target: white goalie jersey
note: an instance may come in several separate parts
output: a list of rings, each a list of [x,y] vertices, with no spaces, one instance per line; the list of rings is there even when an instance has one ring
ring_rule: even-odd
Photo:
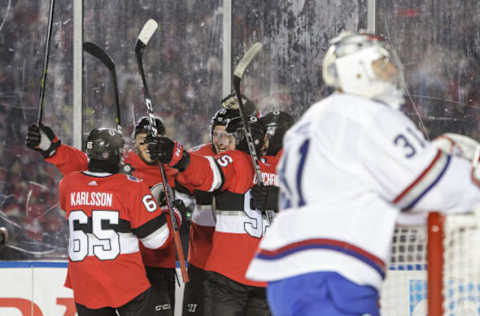
[[[281,206],[283,210],[277,217],[262,241],[258,251],[247,272],[247,278],[257,281],[272,281],[316,271],[335,271],[354,282],[379,287],[385,275],[390,255],[390,247],[396,219],[400,212],[425,212],[432,210],[447,212],[466,212],[480,203],[480,189],[471,181],[471,164],[468,160],[449,155],[433,146],[403,113],[381,103],[357,96],[336,93],[313,105],[287,133],[284,140],[284,154],[277,170],[281,181]]]

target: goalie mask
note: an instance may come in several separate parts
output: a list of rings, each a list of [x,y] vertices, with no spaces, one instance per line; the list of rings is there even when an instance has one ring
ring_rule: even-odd
[[[363,34],[347,32],[342,32],[341,34],[330,41],[330,46],[323,60],[323,79],[326,85],[336,88],[343,92],[365,97],[383,102],[394,108],[398,109],[404,102],[403,94],[404,88],[403,72],[401,64],[393,49],[388,49],[386,43],[380,38],[370,34]]]
[[[94,161],[102,161],[101,165],[104,166],[109,165],[112,167],[118,167],[122,159],[124,145],[125,143],[121,133],[115,129],[111,128],[95,128],[89,133],[86,144],[86,153],[91,162]]]

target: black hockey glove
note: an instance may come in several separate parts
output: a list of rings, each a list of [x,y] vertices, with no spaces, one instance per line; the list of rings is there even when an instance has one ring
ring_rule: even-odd
[[[192,217],[192,210],[188,207],[185,204],[182,199],[175,199],[173,203],[175,208],[181,213],[183,220],[190,222]]]
[[[6,245],[8,240],[8,232],[6,228],[4,227],[0,227],[0,249]]]
[[[60,146],[61,142],[56,136],[50,127],[49,127],[42,124],[38,125],[33,125],[29,126],[26,139],[26,143],[27,147],[40,152],[44,158],[52,157],[55,153],[57,148]]]
[[[252,195],[251,204],[251,209],[257,209],[262,211],[271,210],[278,211],[279,188],[276,186],[265,186],[258,184],[253,186],[251,190],[251,197]]]
[[[178,143],[173,141],[167,137],[160,136],[154,137],[148,134],[145,139],[145,143],[148,143],[147,148],[150,154],[150,158],[154,161],[163,163],[180,171],[184,171],[188,166],[190,159],[189,154],[184,150],[182,145]]]

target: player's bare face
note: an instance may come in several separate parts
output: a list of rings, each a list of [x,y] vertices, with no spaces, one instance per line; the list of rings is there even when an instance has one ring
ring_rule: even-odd
[[[148,151],[147,144],[144,142],[147,135],[146,133],[140,133],[135,136],[136,146],[137,152],[141,159],[148,163],[152,163],[153,162],[150,157],[150,155]]]
[[[228,150],[234,150],[235,148],[235,139],[233,135],[226,132],[225,130],[225,126],[215,126],[212,136],[212,142],[215,149],[217,153],[221,153]]]
[[[397,79],[398,74],[398,70],[397,68],[386,55],[372,62],[372,67],[373,71],[378,78],[384,81],[393,82]]]

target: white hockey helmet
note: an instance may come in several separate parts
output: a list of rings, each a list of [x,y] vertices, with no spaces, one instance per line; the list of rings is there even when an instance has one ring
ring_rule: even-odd
[[[399,108],[404,101],[403,94],[403,72],[401,64],[394,51],[386,48],[386,43],[378,37],[370,34],[366,34],[347,32],[343,32],[330,41],[330,46],[323,60],[323,79],[326,85],[333,87],[343,92],[362,96],[384,102],[395,108]]]

